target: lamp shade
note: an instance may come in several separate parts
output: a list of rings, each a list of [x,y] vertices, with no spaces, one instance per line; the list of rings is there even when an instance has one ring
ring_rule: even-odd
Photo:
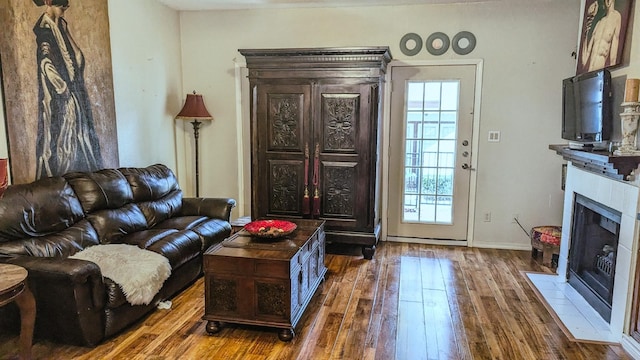
[[[185,119],[192,120],[190,119],[205,120],[212,120],[213,118],[205,107],[202,95],[200,94],[196,94],[194,90],[193,94],[187,94],[186,100],[182,109],[175,118],[178,119]]]

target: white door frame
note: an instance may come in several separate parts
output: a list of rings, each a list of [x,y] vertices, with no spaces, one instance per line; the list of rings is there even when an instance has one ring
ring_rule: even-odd
[[[382,199],[381,219],[382,223],[381,234],[381,240],[386,241],[388,236],[389,186],[390,136],[391,100],[391,76],[393,67],[426,66],[465,65],[472,65],[476,66],[472,143],[471,150],[472,155],[470,164],[472,169],[477,169],[480,125],[482,77],[483,73],[483,59],[450,59],[441,61],[435,60],[417,60],[413,61],[399,60],[393,60],[388,64],[385,81],[384,107],[382,129]],[[473,242],[476,194],[477,171],[472,170],[470,176],[468,219],[467,238],[466,245],[472,248]],[[421,240],[407,237],[406,242],[432,243],[437,244],[453,244],[460,245],[466,242],[458,241],[436,240]],[[401,238],[394,241],[403,241]]]
[[[250,204],[251,194],[251,177],[250,159],[251,155],[250,149],[248,144],[251,142],[249,120],[251,96],[245,97],[246,92],[242,91],[244,87],[249,87],[249,81],[247,77],[243,76],[243,72],[247,71],[247,66],[245,61],[234,58],[234,62],[236,110],[236,139],[238,158],[238,170],[237,174],[238,186],[237,199],[238,217],[250,216],[251,202]]]

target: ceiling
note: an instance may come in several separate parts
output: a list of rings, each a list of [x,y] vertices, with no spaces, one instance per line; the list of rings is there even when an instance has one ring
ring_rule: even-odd
[[[471,3],[495,1],[498,0],[156,0],[176,10],[188,11],[201,10],[247,9],[256,8],[282,8],[305,7],[333,7],[356,6],[376,6],[395,5],[438,4]]]

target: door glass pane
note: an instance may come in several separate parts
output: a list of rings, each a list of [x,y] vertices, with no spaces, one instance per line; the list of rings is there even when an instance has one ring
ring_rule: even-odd
[[[409,221],[418,221],[418,195],[405,195],[403,203],[404,203],[403,212],[405,218]]]
[[[458,111],[458,105],[459,81],[449,81],[447,82],[442,82],[442,100],[440,110],[451,111]]]
[[[403,222],[451,224],[453,217],[453,189],[455,169],[459,89],[459,81],[408,81],[407,88],[405,122],[405,162],[403,194]]]
[[[408,111],[416,110],[421,111],[423,110],[424,88],[421,83],[408,83],[407,102],[407,107],[406,107]]]
[[[419,167],[420,162],[421,162],[420,158],[421,154],[421,141],[417,140],[406,140],[405,163],[405,167]]]

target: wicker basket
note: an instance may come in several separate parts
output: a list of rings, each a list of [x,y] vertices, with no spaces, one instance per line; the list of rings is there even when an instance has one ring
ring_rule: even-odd
[[[539,226],[531,228],[531,235],[532,257],[537,258],[539,252],[543,252],[543,259],[542,264],[550,267],[557,266],[557,259],[559,252],[562,229],[560,226]]]

